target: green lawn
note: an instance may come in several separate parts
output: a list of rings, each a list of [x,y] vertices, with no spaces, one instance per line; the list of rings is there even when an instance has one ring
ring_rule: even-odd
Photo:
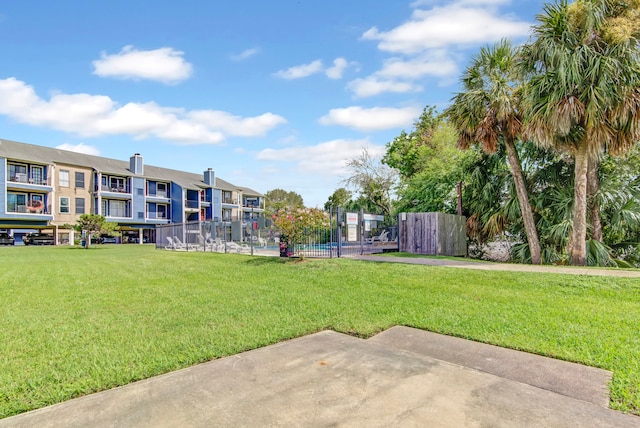
[[[104,245],[87,250],[75,247],[20,247],[0,249],[0,418],[198,363],[328,328],[365,337],[395,325],[406,325],[597,366],[614,371],[611,407],[640,415],[640,283],[637,279],[512,272],[491,272],[424,266],[374,263],[344,259],[287,262],[276,259],[235,255],[171,252],[137,245]]]

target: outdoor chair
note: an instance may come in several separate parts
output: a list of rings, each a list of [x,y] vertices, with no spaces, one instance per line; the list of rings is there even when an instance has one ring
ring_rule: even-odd
[[[375,236],[372,238],[372,242],[378,241],[381,242],[387,242],[389,241],[388,234],[389,232],[386,230],[382,231],[379,236]]]
[[[250,247],[245,244],[238,244],[234,242],[229,242],[225,245],[227,245],[227,249],[231,252],[244,253],[250,252]]]
[[[176,248],[176,250],[186,250],[191,247],[193,247],[192,245],[188,245],[183,243],[177,236],[174,236],[173,239],[174,244]]]
[[[173,239],[170,237],[166,237],[166,238],[169,243],[165,248],[165,249],[170,250],[179,250],[184,249],[184,245],[178,240],[177,241]]]

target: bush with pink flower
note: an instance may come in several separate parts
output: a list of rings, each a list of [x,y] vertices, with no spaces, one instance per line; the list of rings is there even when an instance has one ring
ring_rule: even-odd
[[[293,256],[293,249],[295,245],[303,242],[310,230],[329,229],[329,217],[327,213],[317,208],[285,208],[277,211],[272,217],[273,223],[281,232],[280,239],[281,255]]]

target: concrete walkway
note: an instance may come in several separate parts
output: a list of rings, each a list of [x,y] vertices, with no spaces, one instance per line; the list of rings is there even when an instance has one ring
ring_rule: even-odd
[[[395,327],[367,340],[325,331],[214,361],[6,419],[0,420],[0,427],[254,427],[261,426],[304,427],[344,426],[354,427],[640,427],[640,418],[608,409],[607,385],[612,375],[607,371],[404,327]]]
[[[419,264],[420,265],[441,266],[470,269],[494,271],[539,272],[578,275],[604,276],[619,277],[640,278],[640,270],[598,269],[598,268],[554,266],[546,265],[529,265],[519,264],[486,262],[466,260],[462,258],[459,260],[441,259],[422,257],[413,258],[407,257],[379,256],[371,255],[352,256],[351,258],[360,260],[391,263]]]

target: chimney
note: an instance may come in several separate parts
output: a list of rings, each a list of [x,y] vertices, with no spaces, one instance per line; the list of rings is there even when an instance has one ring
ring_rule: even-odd
[[[204,173],[204,182],[208,185],[212,187],[216,187],[216,181],[215,172],[212,168],[208,168]]]
[[[143,158],[139,153],[135,153],[130,159],[130,171],[135,174],[138,175],[143,175]]]

